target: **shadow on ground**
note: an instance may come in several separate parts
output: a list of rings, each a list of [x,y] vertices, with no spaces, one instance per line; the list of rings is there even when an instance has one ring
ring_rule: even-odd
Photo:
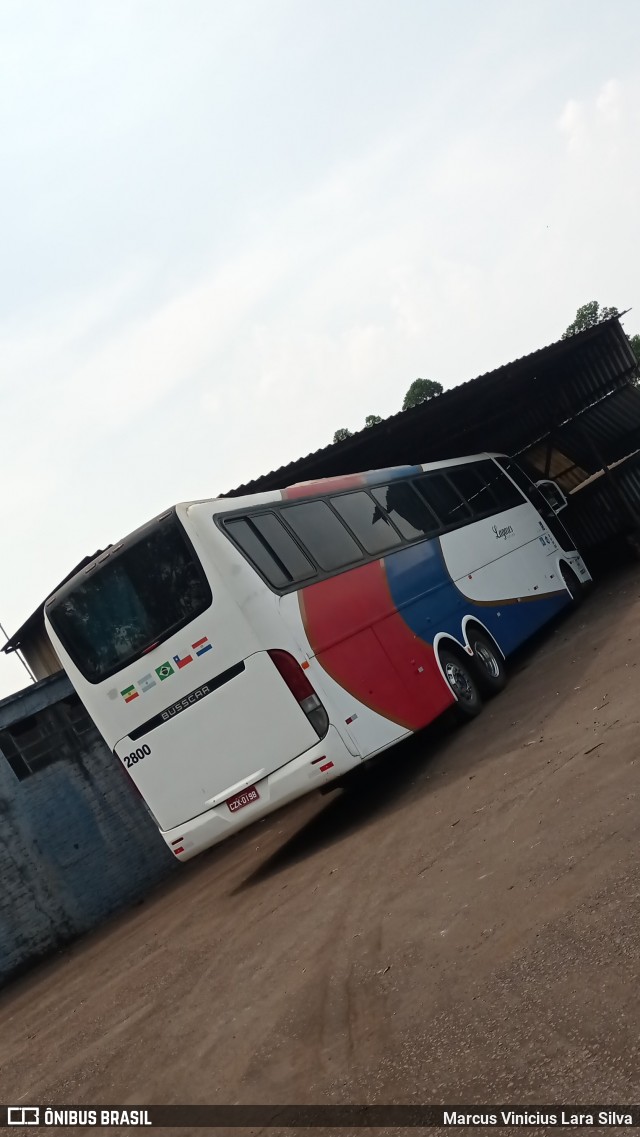
[[[466,776],[475,764],[472,746],[465,758],[464,770],[458,762],[454,768],[446,768],[447,752],[458,737],[460,726],[446,714],[417,734],[397,744],[376,758],[366,762],[351,774],[344,788],[332,790],[329,802],[260,865],[240,882],[233,891],[234,895],[252,887],[339,841],[383,813],[398,808],[425,776],[448,774],[454,778]],[[599,587],[587,595],[583,609],[568,609],[529,640],[509,659],[509,673],[514,679],[535,664],[541,649],[556,642],[561,649],[580,631],[584,615],[598,599]],[[626,579],[630,563],[621,557],[621,563],[608,566],[609,571],[600,571],[598,584],[615,588],[618,581]],[[572,675],[575,680],[590,660],[586,655],[581,660],[572,660]],[[547,658],[546,667],[563,666]],[[423,795],[425,788],[423,783],[415,792]],[[476,726],[472,723],[466,728],[472,733]]]
[[[328,804],[236,887],[233,894],[239,893],[258,884],[340,840],[380,814],[396,807],[401,800],[409,795],[417,779],[440,757],[456,730],[455,726],[443,718],[434,723],[419,734],[401,742],[353,771],[344,788],[332,790]]]

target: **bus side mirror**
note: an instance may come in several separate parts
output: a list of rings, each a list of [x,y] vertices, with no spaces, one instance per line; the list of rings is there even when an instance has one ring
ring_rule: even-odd
[[[543,496],[554,513],[557,514],[567,506],[568,502],[563,490],[554,482],[546,479],[535,483],[538,490]]]

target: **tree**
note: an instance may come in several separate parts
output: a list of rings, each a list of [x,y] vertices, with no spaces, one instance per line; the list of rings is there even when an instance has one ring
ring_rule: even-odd
[[[568,326],[561,339],[568,339],[573,335],[613,317],[620,317],[621,313],[616,307],[600,308],[598,301],[591,301],[578,309],[575,320]],[[640,333],[627,337],[639,369],[640,367]],[[637,373],[633,381],[636,385],[640,385],[640,378]]]
[[[563,334],[562,339],[567,339],[580,332],[596,325],[612,317],[617,317],[621,314],[618,309],[614,307],[610,307],[600,308],[599,302],[592,300],[578,309],[574,320],[567,328]]]
[[[340,428],[334,433],[333,442],[334,443],[340,442],[352,436],[352,432],[346,428]]]
[[[442,394],[443,388],[439,382],[433,380],[421,378],[417,378],[412,383],[406,393],[403,404],[402,409],[404,411],[417,406],[426,401],[438,395]]]
[[[365,428],[370,427],[382,422],[382,418],[377,415],[369,415],[365,417]]]

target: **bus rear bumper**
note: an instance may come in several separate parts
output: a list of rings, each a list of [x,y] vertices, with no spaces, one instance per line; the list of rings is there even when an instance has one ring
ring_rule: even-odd
[[[295,758],[255,784],[259,798],[231,813],[227,801],[169,831],[160,832],[176,859],[186,861],[293,800],[330,783],[361,763],[361,757],[350,754],[335,728],[330,726],[324,739],[305,753]]]

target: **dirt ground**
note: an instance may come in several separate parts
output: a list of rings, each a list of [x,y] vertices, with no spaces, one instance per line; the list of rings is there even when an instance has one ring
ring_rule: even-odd
[[[640,919],[638,780],[640,769],[640,565],[613,574],[575,611],[514,661],[509,687],[463,730],[437,725],[390,752],[349,791],[306,798],[183,867],[168,887],[0,993],[2,1097],[5,1102],[99,1103],[564,1102],[628,1103],[640,1100],[640,987],[637,981]]]

